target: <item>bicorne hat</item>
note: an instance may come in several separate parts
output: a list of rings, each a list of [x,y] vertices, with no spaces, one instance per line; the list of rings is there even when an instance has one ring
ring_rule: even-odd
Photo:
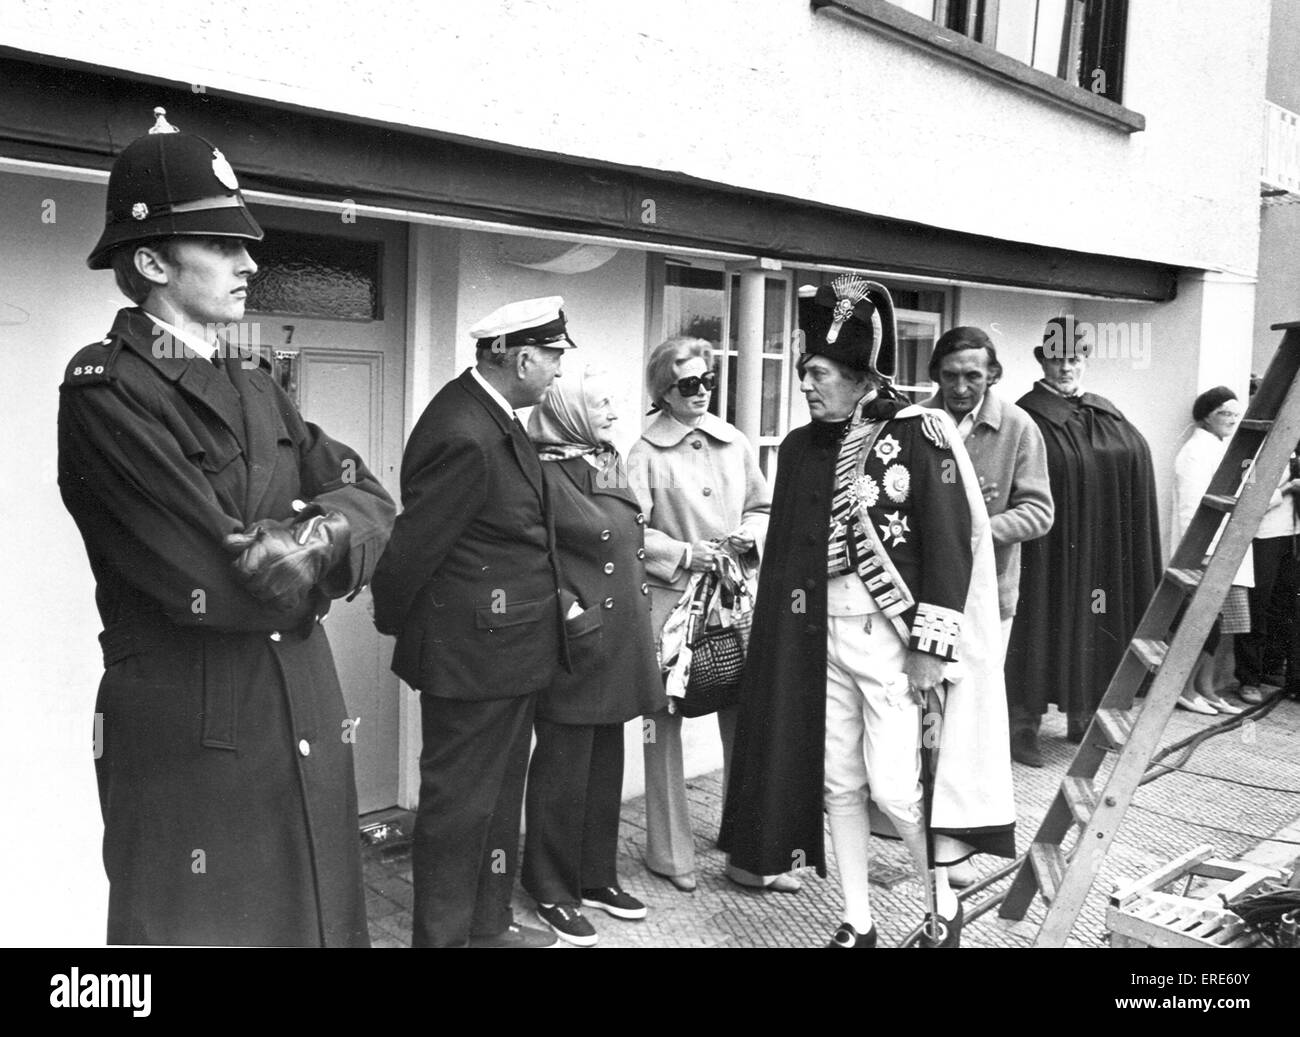
[[[882,284],[850,275],[840,275],[828,286],[801,288],[798,307],[803,357],[822,355],[856,371],[870,371],[890,378],[894,377],[897,355],[897,336],[892,297]],[[880,322],[882,334],[876,336],[873,320],[877,316]]]

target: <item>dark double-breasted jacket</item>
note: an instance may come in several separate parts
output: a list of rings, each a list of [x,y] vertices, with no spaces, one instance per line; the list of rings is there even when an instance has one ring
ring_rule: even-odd
[[[529,695],[548,685],[560,663],[563,638],[552,525],[540,460],[525,433],[483,389],[468,370],[438,391],[417,423],[404,453],[401,477],[402,511],[372,583],[377,629],[397,637],[392,669],[410,685],[432,696],[474,701]]]
[[[356,798],[348,714],[322,625],[329,599],[358,589],[369,579],[392,526],[394,504],[356,453],[304,420],[264,365],[249,356],[212,361],[183,354],[141,309],[123,309],[105,339],[75,354],[60,390],[58,485],[84,541],[95,582],[105,668],[96,707],[103,716],[101,753],[96,764],[105,829],[104,860],[110,884],[108,939],[114,943],[361,945],[368,943],[358,847]],[[236,574],[221,538],[259,519],[291,519],[294,500],[319,502],[348,516],[351,551],[298,608],[278,612],[250,596]]]
[[[644,542],[645,517],[618,464],[599,472],[582,457],[542,462],[553,506],[558,553],[561,566],[561,590],[569,593],[584,610],[565,620],[572,672],[561,669],[539,698],[537,716],[560,724],[619,724],[665,707],[666,699],[655,652]]]

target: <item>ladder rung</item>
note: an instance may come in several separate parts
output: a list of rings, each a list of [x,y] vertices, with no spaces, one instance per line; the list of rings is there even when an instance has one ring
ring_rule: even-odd
[[[1059,847],[1055,844],[1040,842],[1032,842],[1029,849],[1029,856],[1042,897],[1049,904],[1054,899],[1063,877],[1066,866],[1066,861]]]
[[[1160,667],[1168,648],[1165,642],[1149,639],[1135,639],[1130,643],[1130,648],[1148,670],[1153,673]]]
[[[1250,418],[1243,418],[1239,423],[1238,427],[1242,429],[1266,432],[1270,431],[1274,424],[1274,419]]]
[[[1080,826],[1085,826],[1091,819],[1097,805],[1097,796],[1090,779],[1083,777],[1066,777],[1062,782],[1061,791],[1073,815]]]
[[[1232,511],[1235,507],[1237,500],[1235,497],[1226,495],[1206,494],[1202,499],[1202,504],[1215,510],[1226,513]]]
[[[1129,711],[1113,709],[1099,709],[1094,716],[1094,720],[1113,750],[1119,750],[1125,745],[1133,727],[1134,719]]]
[[[1165,575],[1189,592],[1194,591],[1199,584],[1203,576],[1203,570],[1197,569],[1186,569],[1168,568]]]

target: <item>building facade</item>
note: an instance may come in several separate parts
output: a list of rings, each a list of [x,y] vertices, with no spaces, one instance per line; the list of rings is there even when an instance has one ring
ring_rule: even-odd
[[[24,734],[7,758],[21,785],[39,776],[41,802],[59,802],[52,853],[18,877],[55,885],[69,905],[67,917],[15,930],[19,942],[96,943],[103,936],[98,807],[86,743],[100,667],[92,579],[55,482],[55,413],[63,367],[72,352],[102,335],[122,301],[109,277],[83,263],[102,225],[107,170],[124,145],[151,126],[154,106],[180,128],[216,141],[238,173],[267,236],[249,317],[305,413],[361,452],[395,495],[402,444],[424,405],[441,385],[473,361],[467,328],[501,303],[536,295],[562,294],[578,350],[565,364],[590,363],[616,374],[625,450],[638,436],[646,406],[642,367],[649,348],[673,333],[700,334],[723,351],[716,405],[757,443],[768,474],[786,431],[807,421],[789,350],[799,287],[854,270],[883,281],[895,291],[903,340],[901,382],[928,393],[928,351],[948,326],[973,323],[990,330],[1007,370],[998,392],[1014,399],[1039,375],[1031,355],[1048,317],[1073,312],[1097,338],[1086,386],[1112,399],[1150,439],[1166,515],[1173,459],[1200,389],[1222,382],[1244,390],[1252,359],[1259,247],[1260,126],[1268,70],[1269,0],[1126,3],[1121,0],[714,0],[709,3],[608,4],[596,0],[498,0],[474,5],[298,1],[259,8],[256,19],[181,7],[89,6],[68,0],[13,0],[0,11],[0,343],[9,366],[2,411],[8,454],[24,472],[36,471],[3,512],[4,533],[12,545],[4,711]],[[329,617],[349,704],[358,716],[358,782],[364,811],[414,804],[419,728],[416,698],[388,672],[389,643],[371,630],[365,596]],[[697,768],[717,766],[715,735],[695,734]],[[20,827],[36,808],[36,791],[8,797]],[[629,728],[629,794],[640,789],[635,725]]]

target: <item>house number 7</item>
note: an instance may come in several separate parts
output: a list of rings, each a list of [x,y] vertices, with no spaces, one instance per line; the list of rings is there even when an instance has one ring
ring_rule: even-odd
[[[285,333],[285,344],[288,345],[292,343],[295,327],[294,325],[283,325],[282,329]]]

